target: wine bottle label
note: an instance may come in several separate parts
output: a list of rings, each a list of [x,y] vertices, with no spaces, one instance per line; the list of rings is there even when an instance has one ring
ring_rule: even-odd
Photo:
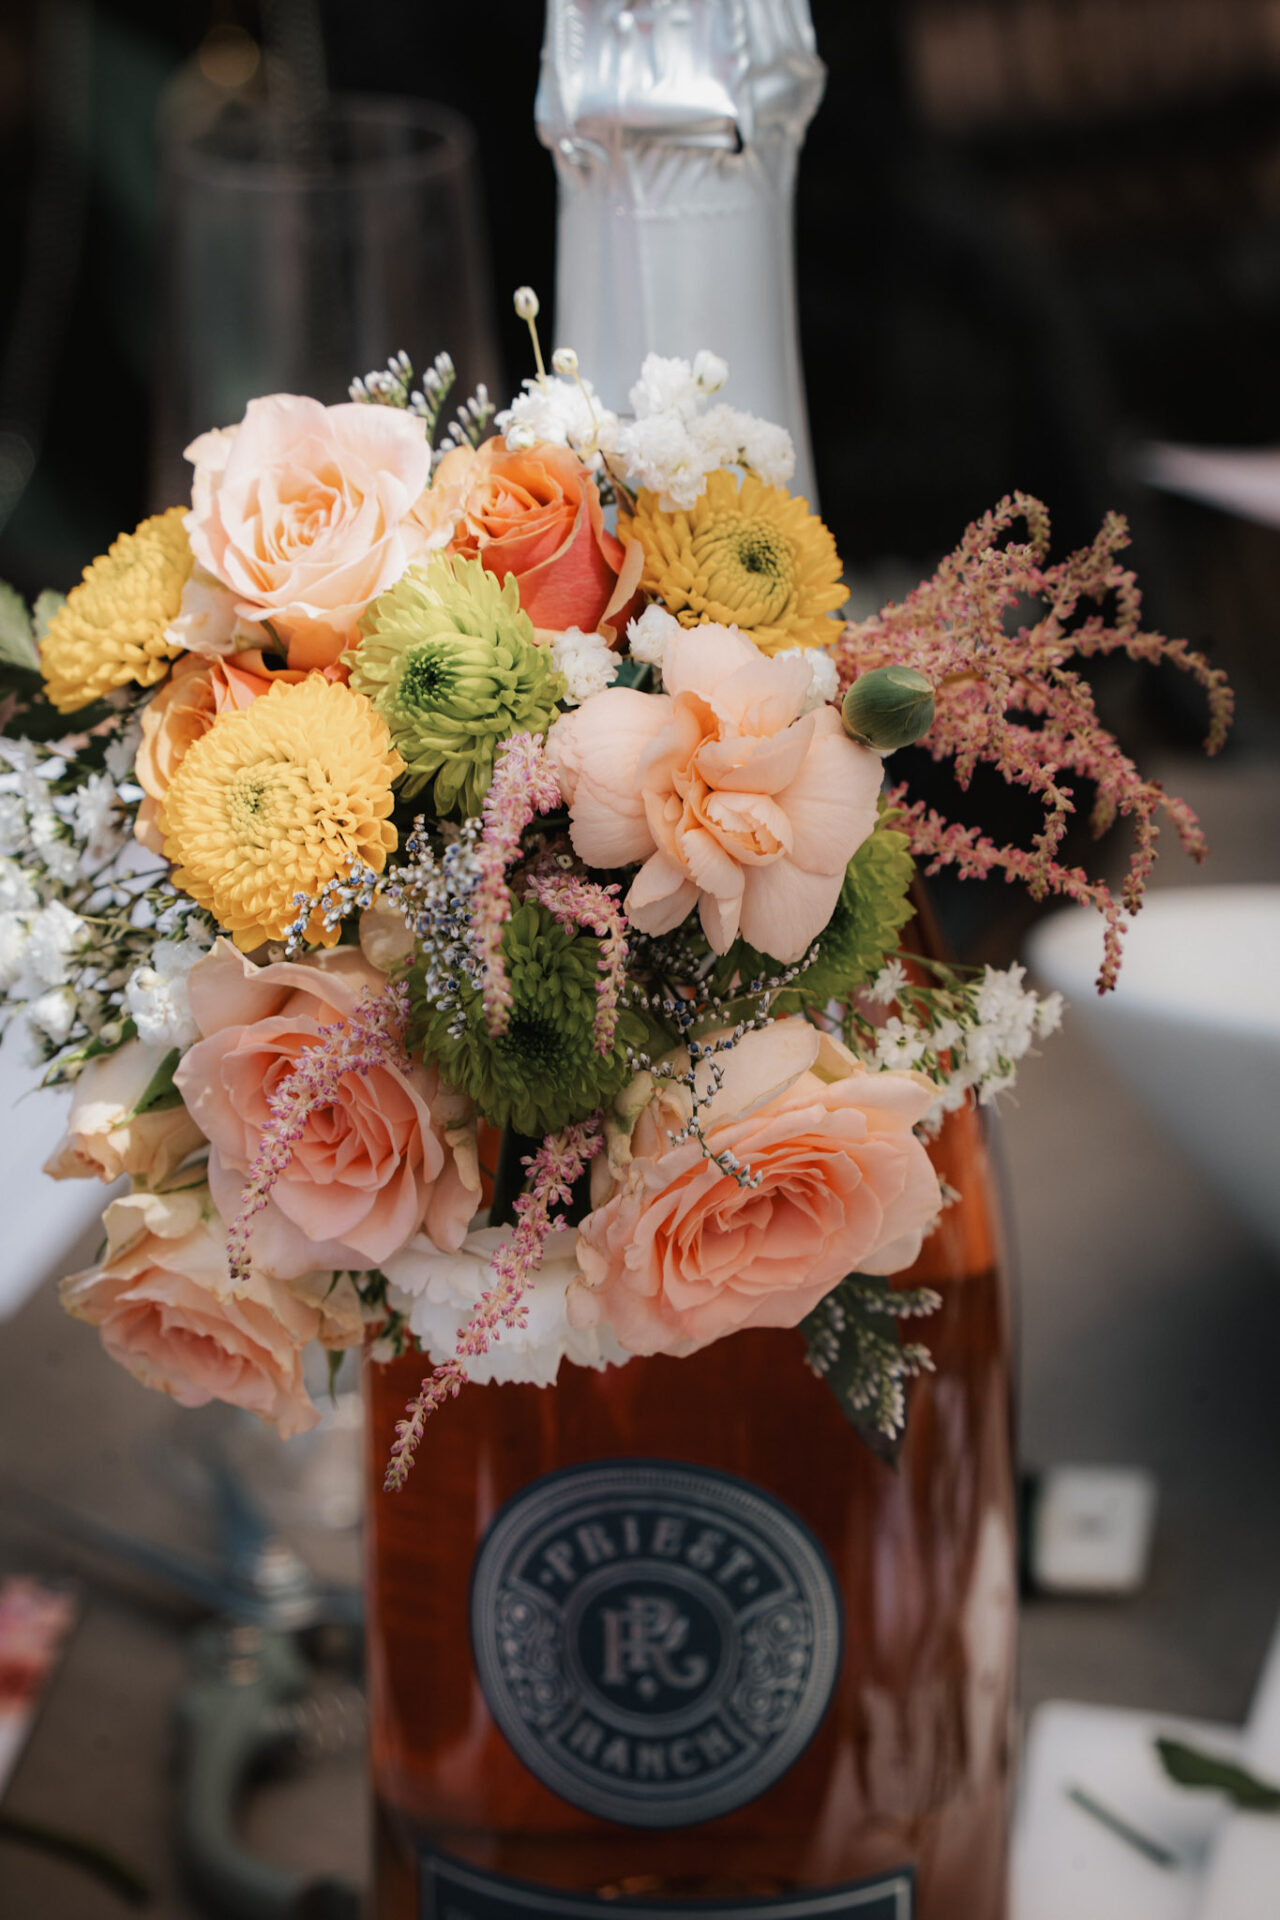
[[[555,1916],[557,1920],[599,1920],[600,1915],[625,1913],[628,1920],[846,1920],[914,1920],[914,1878],[909,1869],[842,1887],[764,1898],[696,1903],[628,1898],[624,1901],[542,1887],[484,1872],[426,1851],[420,1855],[421,1920],[515,1920],[529,1915]]]
[[[794,1512],[744,1480],[699,1467],[660,1460],[621,1460],[567,1469],[534,1481],[501,1510],[480,1547],[472,1577],[471,1630],[478,1679],[495,1721],[525,1767],[559,1796],[600,1819],[642,1827],[687,1826],[728,1814],[770,1788],[800,1755],[826,1714],[838,1678],[843,1630],[839,1592],[821,1545]]]

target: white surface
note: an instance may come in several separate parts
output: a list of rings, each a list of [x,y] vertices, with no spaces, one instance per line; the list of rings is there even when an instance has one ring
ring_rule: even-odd
[[[12,1315],[44,1280],[60,1278],[60,1264],[102,1211],[112,1190],[95,1180],[52,1181],[42,1173],[43,1163],[62,1137],[70,1095],[60,1090],[32,1090],[38,1072],[26,1063],[26,1024],[19,1018],[11,1023],[0,1046],[0,1110],[3,1114],[3,1151],[0,1155],[0,1219],[4,1224],[3,1259],[0,1263],[0,1321]]]
[[[1049,1702],[1033,1714],[1027,1737],[1012,1854],[1010,1920],[1198,1920],[1205,1865],[1224,1817],[1219,1796],[1180,1790],[1164,1776],[1153,1746],[1157,1736],[1168,1735],[1227,1754],[1239,1753],[1240,1731],[1206,1723],[1071,1703]],[[1067,1798],[1071,1786],[1080,1786],[1131,1826],[1178,1856],[1177,1868],[1161,1867]]]
[[[1193,498],[1264,525],[1280,527],[1280,449],[1209,448],[1150,441],[1138,450],[1137,467],[1142,479],[1161,490]]]
[[[1280,1913],[1280,1816],[1232,1812],[1227,1816],[1207,1874],[1202,1902],[1195,1910],[1195,1920],[1275,1920]],[[1277,1627],[1255,1696],[1243,1740],[1242,1757],[1245,1765],[1266,1781],[1280,1783],[1280,1631]]]
[[[1037,1588],[1050,1592],[1115,1595],[1136,1592],[1146,1578],[1155,1521],[1158,1488],[1152,1475],[1137,1468],[1057,1467],[1046,1472],[1041,1481],[1032,1519],[1032,1572]]]
[[[1068,1019],[1076,1020],[1155,1118],[1259,1232],[1280,1250],[1280,886],[1196,887],[1153,892],[1128,932],[1118,990],[1100,997],[1093,985],[1101,953],[1097,916],[1088,909],[1071,908],[1047,918],[1033,933],[1027,953],[1035,973],[1068,997]]]

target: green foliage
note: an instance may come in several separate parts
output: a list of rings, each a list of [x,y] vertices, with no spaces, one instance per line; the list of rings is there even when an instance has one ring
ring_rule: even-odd
[[[133,1109],[133,1117],[139,1117],[148,1113],[170,1109],[182,1105],[182,1097],[174,1082],[174,1075],[182,1057],[180,1049],[175,1048],[168,1052],[155,1071]]]
[[[857,1274],[845,1278],[800,1324],[808,1346],[807,1363],[831,1388],[843,1413],[871,1450],[888,1463],[895,1465],[906,1430],[906,1382],[933,1368],[928,1349],[919,1343],[899,1341],[897,1320],[931,1314],[942,1304],[938,1295],[928,1289],[895,1290],[886,1279]]]
[[[9,585],[0,581],[0,663],[38,673],[40,662],[31,617],[21,596]]]
[[[487,1120],[536,1138],[587,1116],[614,1096],[630,1073],[626,1051],[644,1046],[647,1028],[634,1012],[620,1009],[613,1046],[606,1057],[597,1053],[594,1036],[601,942],[590,934],[566,931],[541,905],[529,901],[514,908],[504,931],[502,949],[512,998],[507,1030],[496,1036],[488,1031],[480,988],[459,976],[456,1001],[444,1009],[425,1002],[425,969],[420,962],[410,974],[411,1014],[410,1044],[438,1064],[443,1079],[469,1093]]]

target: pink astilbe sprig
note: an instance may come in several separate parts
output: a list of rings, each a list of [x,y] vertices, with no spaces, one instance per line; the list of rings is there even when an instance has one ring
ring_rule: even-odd
[[[625,981],[628,946],[626,935],[627,923],[618,901],[621,889],[618,883],[601,884],[546,862],[530,872],[526,884],[527,895],[545,907],[568,933],[584,928],[600,936],[599,979],[593,1027],[594,1046],[601,1057],[608,1058],[614,1044],[621,993]]]
[[[343,1079],[351,1073],[366,1075],[376,1067],[392,1066],[406,1073],[411,1068],[405,1042],[409,1013],[408,988],[402,984],[390,984],[377,994],[367,994],[347,1019],[321,1028],[315,1042],[299,1054],[291,1070],[266,1096],[270,1116],[262,1130],[241,1196],[239,1209],[227,1235],[228,1268],[233,1281],[243,1285],[250,1273],[250,1243],[253,1220],[265,1206],[277,1181],[283,1176],[312,1114],[337,1100]]]
[[[543,738],[524,731],[507,739],[499,747],[490,786],[482,808],[483,827],[475,849],[480,872],[473,903],[472,943],[482,969],[482,997],[487,1028],[495,1037],[506,1030],[511,1010],[511,996],[501,949],[503,932],[511,911],[511,897],[506,881],[507,871],[520,853],[523,831],[537,815],[555,810],[563,803],[558,777],[546,758]]]
[[[467,1360],[484,1354],[503,1329],[526,1324],[525,1294],[542,1263],[549,1235],[567,1224],[555,1208],[569,1203],[574,1185],[601,1147],[602,1133],[599,1115],[546,1137],[537,1152],[522,1161],[530,1180],[530,1190],[515,1202],[515,1230],[493,1255],[494,1284],[485,1291],[459,1335],[454,1356],[436,1365],[398,1423],[384,1482],[387,1491],[398,1491],[405,1483],[428,1418],[448,1399],[457,1396],[467,1379]]]
[[[1143,628],[1137,579],[1117,558],[1129,543],[1125,519],[1110,513],[1092,544],[1049,566],[1050,522],[1042,503],[1015,493],[973,525],[931,579],[869,620],[848,626],[835,651],[842,689],[874,667],[899,663],[921,672],[935,688],[935,719],[921,743],[937,761],[951,759],[959,786],[966,790],[980,762],[1035,795],[1044,809],[1043,824],[1028,848],[998,844],[941,816],[900,789],[890,796],[915,853],[933,873],[948,865],[969,877],[999,872],[1026,885],[1035,899],[1053,893],[1096,906],[1107,920],[1099,991],[1115,984],[1126,914],[1137,912],[1154,862],[1161,817],[1171,822],[1185,851],[1200,860],[1208,849],[1193,811],[1143,775],[1100,722],[1089,682],[1067,663],[1115,653],[1152,665],[1165,660],[1193,676],[1205,691],[1211,719],[1205,749],[1214,754],[1224,744],[1234,706],[1225,675],[1181,641]],[[1121,817],[1133,823],[1134,843],[1120,895],[1058,859],[1073,812],[1075,779],[1094,785],[1091,829],[1097,837]],[[1021,520],[1028,531],[1024,541],[1002,538]]]

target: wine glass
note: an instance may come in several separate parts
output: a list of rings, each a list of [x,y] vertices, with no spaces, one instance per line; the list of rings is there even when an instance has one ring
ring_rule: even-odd
[[[157,508],[186,498],[190,485],[182,450],[199,432],[239,421],[249,398],[274,392],[306,393],[327,403],[346,399],[349,382],[404,349],[421,371],[442,348],[455,359],[460,400],[481,381],[496,386],[496,360],[474,128],[450,109],[408,98],[332,95],[314,113],[286,115],[249,99],[230,102],[211,124],[165,129],[161,162],[161,253],[151,491]]]

